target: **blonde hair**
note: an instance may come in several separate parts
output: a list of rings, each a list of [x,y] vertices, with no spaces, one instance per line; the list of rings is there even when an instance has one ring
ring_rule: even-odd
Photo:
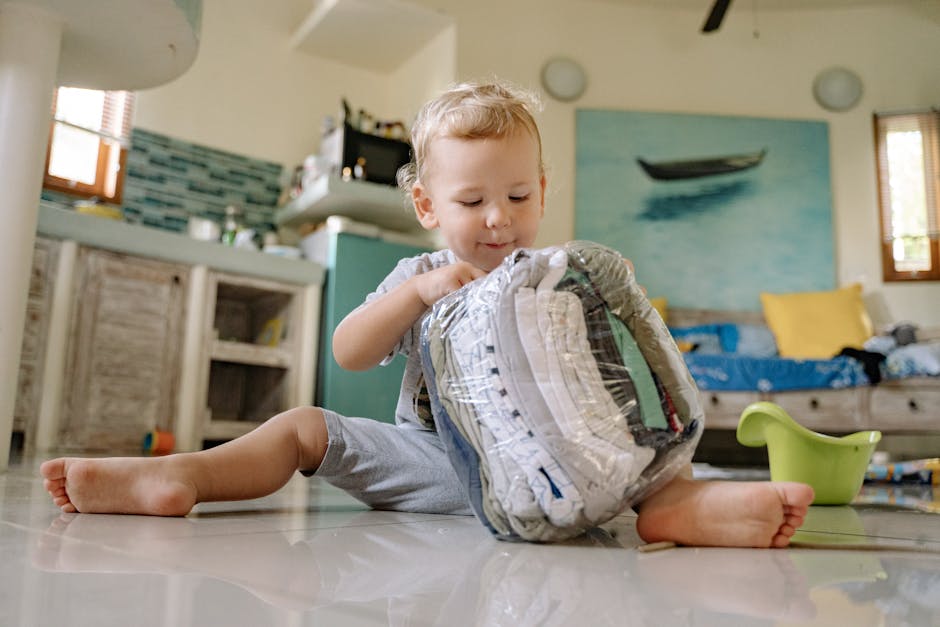
[[[398,186],[410,196],[415,185],[425,177],[433,139],[441,137],[464,139],[504,138],[523,128],[537,141],[540,176],[544,173],[541,137],[533,115],[541,110],[541,103],[534,94],[503,82],[479,83],[470,82],[457,84],[423,106],[416,118],[411,130],[412,160],[397,172]]]

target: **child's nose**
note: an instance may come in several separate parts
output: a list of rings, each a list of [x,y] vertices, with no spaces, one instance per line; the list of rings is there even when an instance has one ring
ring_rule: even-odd
[[[487,223],[487,227],[493,229],[498,228],[502,228],[509,225],[510,220],[510,212],[500,203],[494,203],[489,210],[486,217]]]

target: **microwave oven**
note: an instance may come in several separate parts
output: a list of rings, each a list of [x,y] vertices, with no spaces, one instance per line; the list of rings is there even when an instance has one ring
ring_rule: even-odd
[[[409,143],[400,140],[383,137],[355,130],[348,123],[329,132],[321,141],[321,155],[326,158],[335,171],[342,172],[346,167],[352,171],[361,157],[364,161],[364,180],[371,182],[393,186],[397,185],[397,171],[411,160],[411,148]]]

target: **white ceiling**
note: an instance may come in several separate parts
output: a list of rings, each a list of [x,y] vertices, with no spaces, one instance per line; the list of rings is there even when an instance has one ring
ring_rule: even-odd
[[[940,3],[940,0],[732,0],[731,9],[738,5],[751,9],[756,3],[757,9],[768,10],[794,10],[846,8],[879,5],[892,5],[910,4],[917,1],[935,3]],[[701,9],[705,11],[710,10],[714,0],[598,0],[614,4],[655,7],[670,9]]]
[[[780,11],[853,10],[868,7],[902,7],[922,17],[930,19],[940,24],[940,0],[732,0],[728,13],[740,11],[752,12],[763,11]],[[627,7],[638,7],[648,9],[695,11],[699,12],[704,20],[714,4],[714,0],[570,0],[574,2],[600,2]]]

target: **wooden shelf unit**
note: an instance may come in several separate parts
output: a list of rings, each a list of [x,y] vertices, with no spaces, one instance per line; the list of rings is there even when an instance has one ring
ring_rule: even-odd
[[[207,289],[208,305],[205,312],[203,373],[204,381],[204,413],[197,439],[202,442],[232,439],[246,433],[276,414],[297,405],[312,402],[302,390],[309,387],[309,382],[302,381],[298,371],[312,331],[304,328],[305,286],[210,271]]]

